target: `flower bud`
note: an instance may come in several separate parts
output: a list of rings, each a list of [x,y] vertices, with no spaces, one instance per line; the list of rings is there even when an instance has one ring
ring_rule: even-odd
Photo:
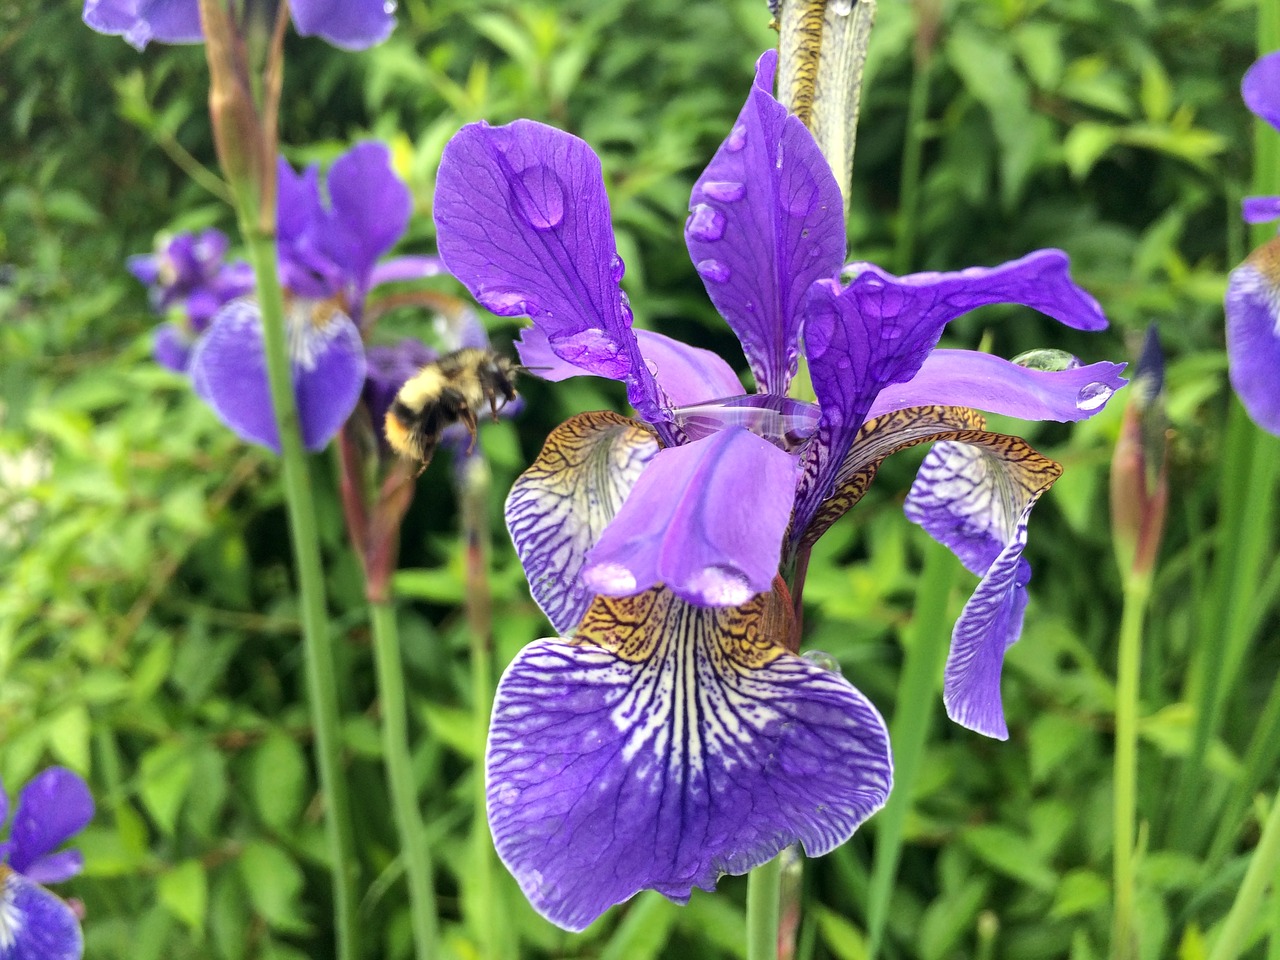
[[[1168,495],[1166,445],[1167,424],[1163,391],[1164,369],[1163,356],[1156,331],[1153,325],[1148,331],[1136,373],[1127,391],[1129,398],[1112,463],[1110,486],[1113,537],[1117,560],[1122,575],[1148,577],[1152,570],[1164,527]]]

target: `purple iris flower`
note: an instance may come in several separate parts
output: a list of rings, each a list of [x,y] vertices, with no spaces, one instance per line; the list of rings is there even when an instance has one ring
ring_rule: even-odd
[[[412,195],[393,170],[386,145],[371,142],[358,144],[335,161],[326,177],[324,197],[315,165],[298,174],[283,158],[279,163],[278,216],[278,253],[280,273],[286,290],[286,323],[304,445],[311,450],[322,449],[351,414],[364,388],[367,364],[360,325],[367,293],[379,284],[431,276],[442,270],[438,257],[406,256],[380,260],[405,232],[412,206]],[[156,354],[161,363],[189,373],[197,393],[243,439],[280,450],[267,379],[261,316],[256,300],[241,295],[252,290],[252,275],[245,263],[221,264],[227,242],[215,231],[175,238],[160,256],[131,259],[130,270],[142,280],[153,283],[152,300],[158,306],[183,305],[190,327],[161,327],[157,334]]]
[[[884,457],[915,443],[943,440],[926,459],[908,502],[908,514],[983,579],[956,628],[946,678],[947,709],[959,722],[993,736],[1006,736],[998,689],[1002,656],[1021,628],[1029,569],[1022,556],[1029,510],[1060,470],[1020,440],[987,432],[973,407],[1030,419],[1076,420],[1092,415],[1122,383],[1116,363],[1035,370],[979,353],[935,349],[946,322],[982,304],[1027,304],[1076,329],[1101,330],[1106,321],[1094,299],[1070,281],[1066,255],[1045,250],[994,268],[895,277],[866,262],[845,265],[843,203],[833,174],[807,129],[771,95],[776,53],[763,56],[738,121],[694,187],[685,234],[691,257],[713,302],[740,339],[758,389],[748,394],[723,358],[632,327],[598,158],[582,140],[535,122],[466,126],[446,145],[435,201],[439,248],[448,268],[493,313],[531,317],[520,346],[522,362],[551,379],[586,373],[621,380],[639,420],[608,413],[580,414],[558,428],[507,498],[506,519],[534,596],[560,635],[527,646],[507,669],[497,693],[487,754],[489,817],[498,851],[536,908],[559,925],[580,930],[608,907],[648,887],[681,902],[725,873],[744,873],[798,840],[812,857],[837,847],[886,799],[892,778],[888,737],[875,707],[843,678],[800,656],[793,606],[778,572],[801,570],[813,541],[860,497]],[[803,352],[818,403],[787,396]]]
[[[83,862],[78,850],[54,851],[88,824],[94,813],[94,802],[83,779],[67,769],[52,766],[34,777],[21,791],[7,840],[0,842],[0,960],[75,960],[83,955],[83,943],[78,919],[68,905],[41,885],[66,881],[80,872]],[[8,819],[9,798],[0,784],[0,829]]]
[[[1225,301],[1227,350],[1231,383],[1251,418],[1264,430],[1280,435],[1280,308],[1280,237],[1276,237],[1257,248],[1230,275]],[[1242,83],[1242,93],[1245,103],[1253,113],[1280,131],[1280,50],[1260,58],[1246,73]],[[1243,206],[1244,219],[1251,224],[1280,219],[1280,196],[1246,197]]]
[[[86,0],[82,16],[87,26],[100,33],[123,36],[129,44],[142,51],[151,40],[166,43],[197,43],[203,40],[198,0]],[[395,24],[395,3],[387,0],[290,0],[290,13],[295,27],[302,36],[318,35],[336,47],[352,50],[363,49],[380,43],[389,36]],[[277,3],[266,3],[262,0],[249,0],[248,6],[262,8],[273,16]]]

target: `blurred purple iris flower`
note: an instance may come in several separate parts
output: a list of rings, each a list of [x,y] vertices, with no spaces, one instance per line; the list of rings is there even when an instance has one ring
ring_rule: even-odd
[[[198,0],[86,0],[82,15],[85,23],[96,32],[121,36],[139,51],[151,41],[166,43],[197,43],[203,40]],[[387,0],[290,0],[290,13],[295,27],[302,36],[318,35],[336,47],[351,50],[364,49],[382,42],[389,36],[395,24],[395,3]],[[247,7],[274,18],[278,0],[248,0]]]
[[[489,814],[497,849],[537,909],[559,925],[580,930],[610,905],[650,887],[680,902],[724,873],[745,873],[797,840],[814,856],[840,845],[887,797],[892,773],[887,734],[875,708],[850,683],[793,652],[798,644],[779,609],[779,572],[802,565],[814,540],[859,497],[886,455],[915,443],[937,440],[908,499],[908,514],[983,579],[956,627],[945,681],[947,710],[961,723],[992,736],[1006,736],[998,686],[1003,653],[1020,632],[1030,570],[1022,556],[1030,508],[1061,469],[1016,439],[986,432],[972,407],[1028,419],[1078,420],[1096,413],[1123,381],[1111,362],[1035,370],[980,353],[935,349],[946,322],[981,305],[1010,302],[1031,306],[1078,330],[1099,330],[1107,324],[1096,302],[1070,280],[1066,255],[1047,249],[997,267],[895,277],[868,263],[845,264],[844,204],[831,171],[808,130],[771,95],[776,54],[765,53],[739,120],[694,187],[684,238],[711,299],[742,343],[759,392],[746,394],[731,367],[717,355],[633,328],[598,158],[582,140],[532,121],[465,127],[447,144],[439,171],[435,207],[440,255],[481,304],[499,315],[531,317],[520,346],[522,362],[550,379],[590,373],[622,381],[641,420],[583,413],[558,428],[507,499],[507,522],[536,599],[561,636],[526,646],[507,670],[496,697],[487,758]],[[787,396],[803,351],[818,403]]]
[[[364,388],[367,364],[360,325],[368,292],[381,283],[415,279],[441,272],[440,259],[428,256],[403,256],[380,261],[406,230],[412,204],[410,192],[393,170],[386,146],[371,142],[358,144],[334,162],[325,181],[327,198],[321,194],[318,168],[311,166],[299,174],[281,158],[278,171],[278,252],[280,273],[286,292],[288,338],[304,445],[311,450],[322,449],[351,414]],[[130,270],[142,280],[153,282],[152,301],[158,308],[181,304],[187,313],[187,327],[168,325],[157,332],[156,357],[162,364],[190,373],[196,392],[240,438],[280,450],[267,379],[260,311],[255,300],[240,295],[252,290],[252,275],[246,263],[222,263],[226,239],[212,230],[196,236],[184,235],[170,241],[161,255],[130,260]]]
[[[75,960],[84,954],[79,921],[69,906],[41,885],[69,880],[82,870],[83,861],[79,851],[56,849],[86,826],[94,815],[94,804],[85,782],[66,768],[54,767],[42,771],[21,790],[7,840],[0,842],[0,960]],[[8,819],[9,799],[0,784],[0,829]]]
[[[1280,237],[1276,237],[1257,248],[1230,275],[1225,301],[1227,350],[1231,383],[1253,421],[1270,433],[1280,435],[1280,330]],[[1260,58],[1247,72],[1242,83],[1242,95],[1247,106],[1256,115],[1280,131],[1280,50]],[[1280,219],[1280,196],[1246,197],[1243,206],[1243,218],[1250,223],[1262,223]]]

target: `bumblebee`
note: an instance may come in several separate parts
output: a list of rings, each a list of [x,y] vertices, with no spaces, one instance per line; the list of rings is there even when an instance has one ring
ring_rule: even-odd
[[[385,417],[385,436],[392,449],[405,458],[419,463],[423,471],[429,463],[445,429],[460,422],[468,428],[474,446],[477,430],[477,414],[487,406],[496,421],[499,408],[518,398],[513,381],[520,367],[508,358],[490,351],[476,348],[464,348],[445,355],[425,366],[402,386]]]

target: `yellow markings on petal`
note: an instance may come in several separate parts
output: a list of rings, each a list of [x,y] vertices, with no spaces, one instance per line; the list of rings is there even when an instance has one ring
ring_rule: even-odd
[[[549,434],[539,455],[521,478],[538,482],[542,489],[567,491],[580,485],[582,469],[589,470],[598,483],[593,491],[596,495],[613,485],[608,482],[609,470],[624,468],[641,454],[646,460],[655,453],[658,446],[655,432],[645,424],[609,411],[596,411],[576,415],[558,426]],[[609,519],[614,514],[619,503],[609,510]]]
[[[629,663],[641,663],[674,655],[699,653],[708,658],[718,674],[763,668],[785,653],[794,631],[794,614],[782,591],[759,594],[742,606],[730,608],[693,606],[677,597],[661,585],[641,594],[624,598],[596,597],[573,636],[573,643],[603,647]]]
[[[1280,235],[1257,247],[1246,259],[1246,262],[1254,267],[1268,280],[1273,284],[1280,285]]]

